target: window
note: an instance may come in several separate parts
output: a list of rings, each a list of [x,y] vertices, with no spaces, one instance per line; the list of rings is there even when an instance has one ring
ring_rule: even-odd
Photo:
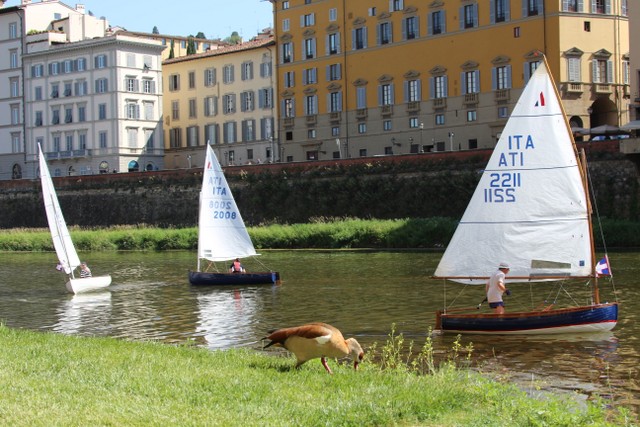
[[[10,96],[14,98],[20,96],[19,79],[18,77],[13,77],[9,79],[10,87]]]
[[[282,2],[282,9],[284,10],[289,9],[289,2],[290,1],[286,0]]]
[[[430,94],[432,99],[446,98],[448,95],[448,81],[447,76],[435,76],[430,79],[430,89],[431,93]]]
[[[76,96],[83,96],[88,94],[88,82],[85,80],[80,80],[75,82],[75,92]]]
[[[332,33],[327,36],[327,55],[332,55],[340,53],[340,33]]]
[[[198,146],[199,142],[198,141],[198,134],[199,134],[198,130],[199,130],[198,126],[189,126],[191,127],[187,127],[187,146],[189,147],[193,147]]]
[[[331,8],[329,11],[329,20],[330,22],[337,21],[337,9],[335,8]]]
[[[144,119],[147,120],[152,120],[155,118],[155,114],[154,103],[152,102],[143,102],[144,110],[145,116],[144,114]]]
[[[376,7],[370,7],[368,10],[368,16],[376,16]]]
[[[72,83],[70,82],[65,82],[64,85],[64,96],[67,97],[71,96],[72,94]]]
[[[138,119],[139,117],[139,105],[134,101],[128,101],[125,105],[125,117],[129,119]]]
[[[284,32],[288,32],[290,29],[290,19],[283,19],[282,22],[282,29]]]
[[[407,40],[414,39],[419,37],[419,24],[418,17],[409,17],[403,20],[403,39]]]
[[[134,77],[126,77],[125,80],[125,87],[127,92],[138,92],[138,80]]]
[[[358,133],[361,134],[365,134],[367,129],[366,123],[358,123]]]
[[[414,128],[412,129],[419,128],[419,121],[417,117],[412,117],[410,118],[409,119],[409,128]]]
[[[360,27],[362,28],[357,28],[353,30],[352,39],[352,50],[356,50],[363,49],[367,47],[367,27]]]
[[[540,61],[529,61],[524,64],[525,68],[525,83],[528,81],[540,64]]]
[[[404,9],[403,4],[403,0],[390,0],[390,12],[399,11],[403,10]]]
[[[274,89],[270,88],[259,89],[258,94],[259,108],[266,109],[273,109],[273,90]]]
[[[180,115],[179,112],[179,101],[175,100],[173,101],[172,102],[172,119],[175,120],[179,120]]]
[[[169,90],[172,91],[178,91],[180,88],[180,75],[178,74],[171,74],[173,75],[169,75]]]
[[[107,135],[108,135],[106,131],[100,131],[99,134],[99,144],[100,148],[107,148],[108,144],[108,140]]]
[[[284,117],[286,118],[290,118],[295,117],[295,103],[294,99],[290,98],[287,98],[283,100],[283,105]]]
[[[377,44],[379,45],[388,44],[392,42],[392,24],[389,22],[384,22],[377,25]]]
[[[477,115],[476,110],[470,110],[468,111],[467,112],[467,122],[473,122],[477,120]]]
[[[318,136],[317,135],[316,129],[309,129],[307,132],[307,138],[310,139],[314,139]]]
[[[379,93],[379,105],[384,106],[393,105],[394,101],[393,84],[383,84],[378,87]]]
[[[543,14],[543,0],[523,0],[523,11],[526,12],[525,16],[537,16]],[[602,0],[596,0],[598,2]]]
[[[498,107],[498,113],[497,113],[499,118],[508,118],[508,107],[504,106],[500,106],[502,107]]]
[[[308,116],[311,115],[315,115],[318,113],[317,108],[317,96],[315,95],[311,95],[309,96],[305,96],[304,113],[304,114]]]
[[[59,63],[57,62],[51,62],[53,63],[49,63],[49,74],[52,75],[58,75],[59,73]]]
[[[511,65],[502,66],[494,67],[492,71],[493,90],[498,90],[507,89],[511,88]]]
[[[215,68],[209,68],[205,70],[204,71],[204,85],[207,87],[214,86],[216,83],[216,72]]]
[[[43,112],[41,111],[36,111],[35,114],[35,120],[34,125],[37,127],[39,127],[43,125]]]
[[[241,96],[241,111],[244,112],[253,111],[255,108],[255,93],[252,91],[245,91],[240,94]]]
[[[43,76],[44,66],[41,64],[37,64],[31,67],[31,76],[35,78],[41,77]],[[17,60],[17,50],[16,52],[16,62]]]
[[[53,151],[56,152],[60,152],[62,147],[61,146],[61,136],[58,134],[57,134],[53,136]]]
[[[86,106],[84,105],[80,105],[76,108],[78,108],[78,122],[85,122],[86,120]]]
[[[311,59],[316,57],[316,39],[314,38],[304,39],[304,55],[305,59]]]
[[[42,86],[38,86],[34,88],[34,97],[36,101],[39,101],[43,99],[43,90]]]
[[[188,74],[188,79],[189,89],[195,89],[196,85],[195,71],[190,71]]]
[[[223,96],[222,102],[223,114],[230,114],[235,113],[235,105],[236,95],[234,94],[228,94]]]
[[[301,15],[301,27],[305,27],[312,26],[315,24],[315,15],[316,14],[313,13],[309,14]]]
[[[225,65],[223,68],[223,83],[225,84],[229,84],[234,82],[234,65],[230,64],[231,65]]]
[[[66,106],[65,109],[65,123],[72,123],[73,121],[73,110],[72,106]]]
[[[256,139],[255,120],[251,119],[250,120],[246,120],[242,121],[242,140],[245,141],[255,141]]]
[[[223,143],[234,143],[237,141],[236,132],[236,122],[226,122],[223,126]],[[229,162],[233,162],[233,156],[229,155]]]
[[[106,78],[100,78],[102,79],[97,79],[95,83],[96,87],[95,92],[98,93],[103,93],[107,92],[108,88],[108,82]]]
[[[475,4],[471,4],[465,5],[461,7],[461,16],[464,18],[460,20],[461,29],[473,28],[478,26],[478,5],[474,3]]]
[[[213,96],[209,96],[211,97],[205,97],[204,100],[204,116],[209,117],[217,115],[217,97]]]
[[[101,69],[102,68],[106,68],[107,66],[107,59],[106,55],[99,55],[95,57],[95,68]]]
[[[144,78],[143,80],[142,78],[143,89],[143,93],[150,94],[152,94],[156,92],[155,87],[155,83],[153,80]]]
[[[78,58],[76,61],[76,70],[78,71],[82,71],[86,70],[86,58]]]
[[[421,102],[421,84],[420,80],[410,80],[405,82],[405,102]]]
[[[197,110],[196,99],[189,99],[188,106],[189,104],[189,118],[197,118]]]
[[[335,126],[333,127],[332,128],[331,135],[334,136],[340,136],[340,128],[339,126]]]
[[[57,108],[56,108],[52,110],[52,124],[55,125],[59,124],[60,122],[60,110]]]
[[[102,103],[98,105],[98,119],[101,120],[105,120],[107,117],[107,105],[104,103]]]
[[[289,71],[291,72],[285,72],[284,75],[284,84],[285,88],[295,87],[295,75],[293,71]]]
[[[18,34],[17,23],[15,22],[13,22],[9,24],[9,39],[14,39],[18,38]]]
[[[435,115],[435,124],[438,125],[444,125],[445,123],[445,115],[440,113]]]
[[[329,112],[341,112],[342,110],[342,92],[331,92],[329,95]]]
[[[613,83],[613,65],[612,61],[603,59],[597,59],[592,61],[593,81],[595,83]]]
[[[272,63],[270,60],[266,62],[262,62],[260,65],[260,76],[263,78],[267,78],[272,76]]]
[[[341,64],[332,64],[328,65],[326,70],[327,74],[326,77],[328,82],[329,81],[340,80],[341,78]]]
[[[359,109],[365,109],[367,108],[366,95],[366,87],[362,86],[360,86],[356,88],[356,108]]]
[[[263,140],[271,140],[272,143],[273,141],[272,142],[273,135],[273,131],[274,123],[273,118],[262,118],[260,121],[261,135]]]
[[[510,5],[508,0],[490,0],[490,21],[492,24],[509,21],[510,19],[509,15],[510,13],[509,9]]]
[[[281,63],[288,63],[293,62],[293,44],[292,42],[282,43],[281,56]]]
[[[479,83],[479,73],[478,69],[473,71],[467,71],[462,73],[462,94],[475,94],[480,92]]]
[[[59,96],[59,84],[55,83],[51,85],[51,98],[58,98]]]
[[[182,135],[181,130],[181,128],[171,128],[169,132],[169,139],[170,147],[173,148],[178,148],[182,146],[181,139]]]
[[[73,70],[73,61],[71,60],[65,60],[63,63],[63,72],[66,74],[71,73]]]
[[[66,136],[65,134],[65,139],[66,151],[72,151],[74,144],[73,146],[74,139],[72,134],[67,134]]]
[[[10,59],[10,68],[14,69],[17,68],[18,68],[18,53],[17,49],[12,49],[9,51]],[[42,75],[38,76],[39,77]]]
[[[215,124],[210,124],[205,126],[205,139],[208,144],[218,144],[219,142],[219,125]]]
[[[138,129],[134,128],[127,128],[127,132],[128,144],[130,148],[137,148],[138,133]],[[138,165],[136,163],[136,171],[137,169]]]
[[[246,80],[251,80],[254,78],[253,71],[253,62],[249,61],[242,63],[241,70],[241,78],[243,81]]]
[[[441,11],[435,11],[430,13],[428,23],[428,34],[433,35],[442,34],[446,32],[445,15],[445,11],[439,10]]]
[[[387,120],[383,121],[383,130],[386,131],[391,131],[392,129],[392,121],[390,120]]]
[[[317,83],[317,68],[308,68],[303,71],[303,83],[304,85],[313,84]]]

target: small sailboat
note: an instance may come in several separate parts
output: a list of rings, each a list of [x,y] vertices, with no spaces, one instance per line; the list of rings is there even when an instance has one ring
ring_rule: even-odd
[[[202,187],[200,194],[200,202],[198,232],[198,248],[197,271],[189,271],[189,280],[192,285],[243,285],[266,284],[280,284],[280,278],[279,273],[274,271],[262,272],[228,272],[226,262],[258,255],[254,247],[220,165],[210,145],[207,144]],[[216,269],[215,262],[225,262],[224,271],[203,271],[202,264],[204,260],[208,269]]]
[[[562,286],[572,279],[588,280],[592,288],[586,305],[560,308],[540,297],[541,305],[528,311],[510,312],[508,306],[505,314],[480,314],[476,308],[446,308],[436,313],[436,328],[445,332],[493,334],[541,334],[608,331],[616,326],[618,314],[618,302],[602,303],[599,295],[590,201],[585,156],[579,153],[547,63],[544,59],[528,82],[503,131],[466,210],[435,272],[434,277],[461,283],[485,286],[490,275],[503,262],[511,265],[505,283],[526,283],[536,295],[536,283],[554,281]],[[513,286],[514,293],[519,287]]]
[[[77,253],[71,238],[59,204],[55,189],[50,175],[49,170],[40,145],[38,145],[39,155],[39,163],[41,183],[46,214],[55,250],[59,260],[59,268],[65,272],[68,276],[66,287],[68,291],[75,294],[92,291],[108,287],[111,283],[111,276],[75,277],[75,271],[81,264]]]

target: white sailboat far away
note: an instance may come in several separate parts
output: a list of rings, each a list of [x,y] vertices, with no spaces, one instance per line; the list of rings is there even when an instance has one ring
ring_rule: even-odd
[[[262,272],[248,272],[244,271],[228,272],[227,262],[257,256],[256,252],[220,165],[210,145],[207,143],[199,210],[197,271],[189,271],[189,280],[192,285],[243,285],[266,284],[280,284],[280,278],[279,273],[274,271]],[[224,262],[223,271],[216,270],[215,262]],[[206,269],[202,268],[202,262],[206,263]],[[210,268],[217,271],[208,271]]]
[[[60,207],[47,164],[41,148],[38,144],[40,174],[44,205],[51,235],[55,250],[59,260],[59,266],[68,276],[66,287],[68,291],[75,294],[93,291],[108,287],[111,283],[111,276],[76,277],[75,271],[81,264],[80,260],[73,243]]]
[[[496,271],[500,263],[507,263],[510,268],[505,283],[526,283],[531,290],[533,303],[537,297],[540,305],[527,311],[511,312],[508,306],[505,314],[480,314],[480,305],[466,308],[446,308],[436,313],[436,329],[446,332],[492,334],[539,334],[608,331],[616,327],[618,312],[618,302],[601,303],[598,288],[598,273],[595,255],[585,155],[579,154],[556,87],[544,59],[528,82],[505,127],[466,210],[435,272],[436,277],[460,283],[481,285],[483,289],[492,272]],[[541,282],[553,283],[564,291],[572,279],[588,280],[592,286],[588,304],[556,308],[555,301],[546,301],[538,290]],[[525,289],[512,286],[513,292],[523,296]]]

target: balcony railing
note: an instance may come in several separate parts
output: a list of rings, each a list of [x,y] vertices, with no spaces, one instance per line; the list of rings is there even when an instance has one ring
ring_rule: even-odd
[[[359,119],[366,119],[368,115],[368,109],[366,108],[356,109],[356,118]]]
[[[284,118],[283,123],[285,127],[293,127],[295,123],[294,118],[290,117],[291,118]]]
[[[495,91],[495,100],[498,101],[508,101],[510,98],[510,89],[500,89]]]
[[[332,112],[329,114],[329,118],[332,123],[339,123],[341,119],[341,113],[339,112]]]
[[[463,104],[468,105],[478,104],[479,100],[479,95],[476,93],[469,93],[464,95],[464,99]]]
[[[393,106],[391,105],[385,105],[381,106],[381,114],[384,116],[388,116],[393,114]]]
[[[407,105],[407,112],[416,112],[420,111],[420,103],[419,101],[416,101],[412,102],[408,102]]]
[[[582,83],[574,82],[569,82],[565,84],[565,89],[567,93],[582,93],[583,91],[583,87]]]
[[[441,108],[445,108],[447,105],[447,99],[446,97],[442,97],[440,98],[435,98],[432,100],[433,104],[433,108],[436,109]]]
[[[603,83],[594,83],[593,87],[595,92],[595,93],[602,94],[608,94],[612,93],[611,84]]]
[[[307,125],[313,125],[317,123],[317,115],[307,115],[305,120]]]

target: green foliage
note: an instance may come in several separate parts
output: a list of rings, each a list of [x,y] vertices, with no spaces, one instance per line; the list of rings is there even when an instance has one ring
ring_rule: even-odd
[[[174,45],[174,41],[172,38],[170,46],[170,51],[168,57],[168,59],[173,59],[175,56]]]
[[[240,36],[239,35],[237,31],[233,31],[230,36],[222,40],[225,42],[233,45],[242,43],[242,37]]]

